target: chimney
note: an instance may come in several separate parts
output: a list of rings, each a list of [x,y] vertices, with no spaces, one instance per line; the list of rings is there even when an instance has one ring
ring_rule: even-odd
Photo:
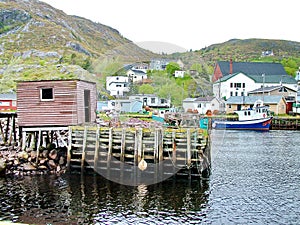
[[[230,63],[229,74],[232,74],[233,72],[233,64],[232,59],[230,59]]]

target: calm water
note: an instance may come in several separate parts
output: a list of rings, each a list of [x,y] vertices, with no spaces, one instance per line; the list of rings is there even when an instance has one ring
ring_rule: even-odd
[[[148,186],[131,187],[115,184],[97,176],[64,175],[60,177],[54,176],[41,176],[17,178],[0,178],[0,203],[1,209],[0,220],[40,224],[300,224],[300,132],[288,131],[255,132],[219,131],[214,130],[212,134],[212,174],[210,180],[205,182],[189,182],[182,180],[169,180],[159,184]]]

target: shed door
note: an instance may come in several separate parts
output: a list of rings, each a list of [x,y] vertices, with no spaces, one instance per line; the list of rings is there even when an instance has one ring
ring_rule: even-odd
[[[90,111],[91,111],[90,100],[90,90],[84,90],[84,108],[85,118],[85,122],[91,122]]]

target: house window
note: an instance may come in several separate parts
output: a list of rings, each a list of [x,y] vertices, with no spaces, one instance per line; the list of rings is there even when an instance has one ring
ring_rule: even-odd
[[[123,87],[119,84],[117,84],[116,87]]]
[[[228,105],[228,107],[230,110],[232,106],[230,105]]]
[[[151,98],[151,103],[155,103],[155,98]]]
[[[242,84],[243,88],[245,88],[245,83]]]
[[[53,89],[54,88],[41,88],[40,91],[40,100],[43,101],[50,101],[54,100]]]
[[[201,108],[201,103],[199,103],[197,107],[197,108]]]
[[[233,83],[230,83],[230,88],[234,87],[233,86]]]
[[[161,104],[165,103],[165,99],[161,99]]]
[[[233,92],[231,90],[230,95],[231,96],[233,96]]]
[[[238,92],[235,92],[235,96],[238,96]]]

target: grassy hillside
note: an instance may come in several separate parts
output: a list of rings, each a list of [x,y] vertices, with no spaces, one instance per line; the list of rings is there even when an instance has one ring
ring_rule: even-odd
[[[91,79],[92,74],[89,74],[85,69],[92,73],[99,74],[103,72],[97,65],[101,62],[106,62],[106,65],[115,64],[122,65],[126,63],[149,59],[155,56],[155,54],[144,49],[140,48],[131,41],[122,36],[118,31],[112,28],[80,17],[67,15],[62,11],[56,9],[45,3],[35,0],[21,1],[23,0],[2,0],[0,3],[0,52],[1,56],[0,61],[0,91],[6,91],[15,88],[15,80],[42,79],[61,79],[80,76],[84,79]]]
[[[251,61],[274,62],[278,62],[282,63],[286,70],[290,75],[295,75],[295,71],[297,70],[300,65],[300,43],[298,42],[282,40],[260,39],[233,39],[226,42],[212,45],[202,49],[192,52],[182,53],[180,56],[183,62],[187,63],[190,65],[196,62],[196,61],[201,62],[206,64],[204,65],[214,66],[215,62],[219,60],[225,61],[229,61],[231,58],[235,61]],[[273,51],[273,56],[262,56],[262,52],[267,51]],[[175,54],[176,58],[179,54]]]

